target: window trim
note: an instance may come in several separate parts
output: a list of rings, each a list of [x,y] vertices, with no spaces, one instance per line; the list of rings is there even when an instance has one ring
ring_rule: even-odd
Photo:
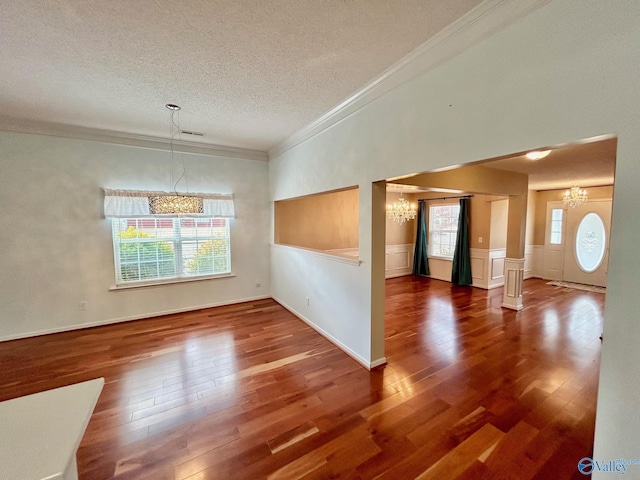
[[[549,221],[549,225],[548,240],[549,245],[553,245],[556,246],[560,245],[564,245],[565,239],[565,209],[562,207],[551,207],[551,215]],[[557,210],[562,212],[559,220],[553,220],[553,212]],[[553,241],[553,237],[554,233],[558,233],[560,237],[560,240],[556,242]],[[554,222],[560,226],[559,231],[553,231]]]
[[[427,227],[428,239],[428,258],[435,259],[452,262],[454,255],[446,256],[436,255],[432,253],[432,248],[433,244],[431,234],[432,234],[431,221],[432,219],[431,208],[434,207],[450,206],[459,208],[459,203],[451,203],[435,203],[429,205],[428,214],[428,223]],[[458,229],[456,225],[455,235],[457,240]],[[459,210],[458,215],[459,217]]]
[[[231,272],[229,273],[210,275],[205,275],[190,277],[179,277],[148,282],[148,281],[131,282],[120,284],[115,284],[109,287],[109,291],[116,291],[150,287],[155,287],[190,282],[219,279],[223,278],[236,277],[235,273]]]
[[[231,223],[229,217],[184,215],[173,217],[154,215],[143,216],[111,218],[112,222],[111,229],[112,235],[114,278],[115,282],[108,290],[123,290],[135,288],[158,286],[196,281],[232,277],[236,276],[231,269]],[[123,220],[129,221],[152,220],[156,222],[163,219],[172,221],[174,234],[172,238],[162,239],[174,244],[174,251],[173,262],[182,264],[182,246],[184,240],[195,240],[191,235],[182,237],[179,224],[185,218],[197,221],[206,220],[224,220],[225,224],[227,245],[227,255],[229,271],[220,273],[208,273],[201,275],[179,275],[176,270],[176,276],[151,279],[118,282],[118,269],[122,267],[118,250],[120,243],[116,243],[115,234],[115,222]],[[216,240],[212,237],[204,241]]]

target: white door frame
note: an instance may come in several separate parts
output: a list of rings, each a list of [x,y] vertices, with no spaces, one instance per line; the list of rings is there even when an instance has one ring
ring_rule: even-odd
[[[598,199],[590,200],[585,204],[575,209],[571,209],[566,216],[566,235],[563,276],[563,280],[573,282],[606,287],[607,281],[608,265],[610,242],[611,213],[612,207],[612,199],[608,199]],[[598,267],[592,272],[586,272],[579,264],[576,258],[575,240],[575,235],[582,219],[591,212],[597,214],[603,222],[605,230],[605,245],[603,257]]]

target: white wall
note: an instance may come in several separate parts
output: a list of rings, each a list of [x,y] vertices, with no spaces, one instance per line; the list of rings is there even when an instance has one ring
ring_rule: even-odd
[[[369,293],[366,285],[357,280],[363,268],[358,261],[294,247],[279,245],[271,245],[271,258],[274,265],[278,265],[277,272],[272,277],[272,296],[278,301],[325,336],[341,347],[362,364],[369,367],[369,325],[344,319],[357,318],[362,310],[366,308]],[[341,283],[332,282],[332,278],[341,278]],[[283,292],[287,295],[286,301],[280,297]],[[323,318],[323,323],[315,321],[319,316]],[[350,338],[349,344],[343,341]],[[349,288],[344,288],[345,283]]]
[[[360,256],[364,263],[356,273],[344,274],[315,263],[308,277],[297,277],[295,287],[273,262],[274,294],[286,303],[298,301],[299,289],[315,288],[321,306],[307,318],[321,327],[331,313],[332,321],[362,327],[349,330],[366,332],[372,314],[370,301],[357,295],[371,288],[370,265],[372,238],[372,196],[367,185],[376,180],[583,139],[602,134],[619,134],[610,265],[596,435],[596,456],[602,458],[638,458],[637,433],[640,429],[640,417],[634,414],[640,390],[634,379],[640,378],[640,323],[637,273],[640,269],[640,255],[635,254],[640,221],[635,209],[637,186],[640,182],[640,127],[638,79],[640,75],[640,2],[612,1],[555,0],[450,61],[398,87],[332,127],[270,161],[270,196],[274,200],[360,184]],[[334,291],[354,291],[337,299],[322,295],[324,282],[330,282]],[[346,332],[341,341],[354,349],[360,348],[361,339]]]
[[[110,220],[103,219],[101,188],[169,190],[168,170],[170,154],[164,151],[37,135],[0,132],[0,243],[2,250],[0,257],[0,302],[0,340],[170,312],[269,295],[269,211],[266,162],[185,154],[190,191],[235,193],[236,218],[231,221],[232,270],[236,277],[116,291],[108,291],[115,284]],[[87,301],[87,311],[80,311],[77,304],[82,301]],[[260,289],[255,287],[256,279],[262,282]]]

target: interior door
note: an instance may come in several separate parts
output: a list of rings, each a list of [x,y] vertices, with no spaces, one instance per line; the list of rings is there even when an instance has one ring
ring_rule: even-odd
[[[609,241],[612,204],[611,198],[604,200],[593,200],[575,208],[568,208],[566,218],[566,236],[564,257],[563,280],[587,285],[606,286],[607,280]]]

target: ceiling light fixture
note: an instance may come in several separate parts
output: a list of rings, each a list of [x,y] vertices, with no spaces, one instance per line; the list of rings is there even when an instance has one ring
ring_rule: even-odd
[[[567,207],[575,208],[587,202],[588,198],[588,194],[586,190],[579,188],[576,184],[570,188],[572,189],[566,191],[563,197],[563,204]]]
[[[170,177],[170,190],[171,194],[158,196],[149,197],[150,214],[196,214],[203,213],[203,199],[196,195],[191,195],[187,193],[178,193],[176,189],[179,183],[184,179],[185,187],[188,193],[188,185],[184,161],[176,162],[174,154],[174,138],[181,133],[179,122],[179,116],[180,106],[173,104],[166,104],[165,107],[171,111],[170,118],[170,148],[171,154]],[[181,171],[180,175],[174,183],[174,169],[177,165],[181,166]]]
[[[552,150],[545,150],[543,151],[533,151],[526,153],[526,157],[531,160],[539,160],[548,156],[551,151]]]
[[[415,205],[412,205],[406,200],[401,196],[397,201],[387,206],[387,218],[392,219],[398,223],[402,224],[409,220],[413,220],[416,216],[416,209]]]

